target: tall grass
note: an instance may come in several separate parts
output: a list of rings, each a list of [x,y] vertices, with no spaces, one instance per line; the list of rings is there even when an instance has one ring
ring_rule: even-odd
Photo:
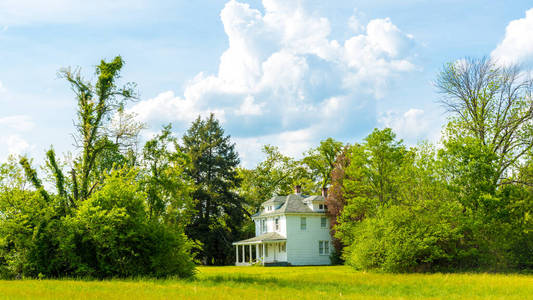
[[[0,281],[0,299],[179,299],[249,299],[261,297],[261,299],[533,299],[533,275],[471,274],[382,274],[358,272],[343,266],[325,267],[199,267],[196,278],[189,280],[145,280],[141,279],[93,281],[71,280],[38,280]]]

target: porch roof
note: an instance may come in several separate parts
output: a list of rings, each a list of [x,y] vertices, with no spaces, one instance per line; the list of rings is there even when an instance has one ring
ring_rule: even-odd
[[[233,243],[233,245],[248,244],[257,244],[265,242],[276,241],[284,241],[287,239],[286,238],[279,234],[275,232],[269,232],[249,239],[238,241]]]

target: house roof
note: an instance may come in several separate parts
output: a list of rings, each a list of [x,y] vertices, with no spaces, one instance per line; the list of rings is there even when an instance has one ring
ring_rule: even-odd
[[[258,243],[270,241],[282,241],[286,240],[286,238],[279,234],[275,232],[269,232],[249,239],[238,241],[233,243],[233,245],[240,244]]]
[[[263,211],[263,210],[253,215],[252,217],[275,215],[282,213],[316,213],[307,206],[304,202],[310,200],[310,201],[325,200],[323,196],[307,196],[300,194],[292,194],[285,196],[275,196],[270,199],[262,204],[263,207],[274,204],[281,205],[277,207],[272,211],[267,212]]]

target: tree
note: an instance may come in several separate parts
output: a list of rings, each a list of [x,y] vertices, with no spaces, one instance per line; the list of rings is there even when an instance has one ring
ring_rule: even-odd
[[[78,120],[75,124],[77,131],[75,138],[76,145],[81,149],[81,157],[76,162],[76,168],[72,170],[73,198],[77,200],[83,200],[88,198],[97,183],[93,177],[97,159],[101,152],[108,148],[109,144],[104,128],[112,112],[122,106],[124,102],[135,97],[134,86],[132,82],[118,88],[116,81],[120,78],[120,72],[124,64],[121,57],[117,56],[110,62],[102,61],[96,68],[97,81],[93,84],[82,77],[79,69],[62,69],[59,74],[70,83],[72,89],[76,95],[78,108],[77,113]]]
[[[350,165],[349,152],[350,154],[350,146],[345,146],[341,152],[337,157],[331,175],[331,185],[328,189],[327,197],[326,198],[327,212],[330,222],[330,231],[332,238],[332,242],[335,249],[335,254],[337,257],[337,262],[340,262],[340,256],[342,253],[343,245],[340,239],[335,237],[336,229],[338,222],[338,218],[341,214],[346,204],[346,200],[344,196],[344,184],[346,168]]]
[[[240,238],[239,230],[248,214],[243,207],[244,202],[242,198],[236,194],[235,190],[239,187],[240,181],[237,175],[237,168],[239,161],[235,146],[230,140],[230,136],[225,136],[224,131],[212,113],[208,118],[204,120],[198,117],[184,135],[182,139],[182,151],[190,157],[191,164],[187,172],[194,182],[195,188],[192,194],[195,202],[196,215],[186,229],[187,236],[203,244],[203,250],[197,255],[205,264],[226,264],[232,262],[234,253],[231,242]]]
[[[532,96],[533,86],[533,80],[527,76],[528,72],[521,69],[517,65],[505,66],[499,65],[495,60],[486,57],[479,59],[464,59],[445,65],[435,83],[438,90],[443,96],[441,103],[452,115],[452,129],[455,136],[469,136],[476,139],[491,152],[497,156],[497,176],[493,179],[495,184],[499,184],[507,176],[506,172],[526,154],[533,148],[533,100]]]
[[[286,195],[292,192],[295,185],[303,185],[308,188],[312,183],[312,176],[301,162],[282,154],[277,147],[268,145],[263,147],[263,152],[267,157],[253,169],[238,168],[239,177],[242,181],[239,190],[239,194],[243,197],[250,207],[250,211],[255,212],[260,208],[261,203],[276,195]]]
[[[406,150],[401,141],[395,141],[395,135],[389,127],[382,130],[376,129],[364,139],[364,143],[350,148],[349,158],[350,162],[345,171],[345,178],[343,182],[343,195],[346,203],[339,218],[339,224],[336,228],[337,236],[346,245],[351,245],[355,237],[353,227],[366,218],[375,215],[380,207],[386,207],[399,202],[399,194],[402,178],[401,173],[406,157]]]
[[[138,133],[139,127],[133,126],[110,135],[105,129],[111,115],[122,102],[133,97],[130,84],[120,89],[114,85],[123,64],[121,57],[117,57],[110,64],[104,61],[96,68],[97,80],[94,85],[82,79],[79,71],[62,70],[62,74],[71,84],[78,100],[78,116],[76,140],[81,149],[80,156],[75,159],[70,179],[64,176],[61,166],[52,147],[46,154],[46,165],[57,192],[48,192],[28,158],[21,156],[18,169],[12,165],[0,165],[0,276],[10,278],[26,276],[37,277],[89,276],[98,278],[136,276],[153,276],[158,277],[175,275],[185,277],[193,275],[194,265],[190,252],[191,244],[183,232],[182,220],[177,217],[185,209],[180,200],[190,199],[187,176],[182,176],[186,160],[184,155],[169,152],[165,132],[163,138],[148,143],[145,152],[150,171],[141,173],[123,152],[124,141]],[[25,183],[32,183],[34,190],[25,189]],[[144,188],[149,191],[157,191],[148,195],[144,193]],[[22,170],[26,176],[25,180],[21,178]]]
[[[462,214],[468,219],[471,236],[471,243],[478,253],[473,265],[499,270],[520,267],[531,267],[531,260],[524,259],[533,255],[533,245],[529,242],[531,234],[527,228],[528,218],[531,213],[531,203],[527,190],[527,182],[522,179],[522,169],[533,146],[533,80],[528,77],[528,71],[520,69],[517,65],[504,66],[489,58],[467,59],[446,65],[439,75],[435,85],[444,96],[441,102],[451,113],[450,121],[446,128],[442,148],[439,153],[446,182],[464,207]]]
[[[334,167],[335,160],[339,154],[342,149],[343,143],[336,141],[332,138],[328,138],[320,142],[320,146],[317,147],[308,151],[306,157],[304,157],[303,161],[316,175],[319,179],[319,184],[321,188],[326,188],[331,181],[331,172]]]
[[[179,226],[184,226],[189,223],[191,217],[194,212],[192,205],[192,201],[191,194],[193,190],[193,184],[191,178],[187,175],[185,171],[190,165],[190,160],[188,156],[182,152],[177,143],[177,139],[172,135],[171,128],[171,124],[163,127],[161,133],[145,143],[143,150],[143,163],[144,171],[142,175],[141,185],[147,196],[148,214],[149,218],[154,219],[164,218],[165,222],[175,224]]]
[[[350,163],[343,181],[346,204],[339,218],[339,223],[336,228],[338,237],[345,245],[343,256],[347,263],[357,269],[375,269],[392,272],[435,271],[450,270],[467,262],[472,249],[469,238],[465,243],[465,227],[461,213],[462,207],[440,179],[437,166],[436,151],[430,147],[421,146],[417,149],[406,150],[400,141],[395,141],[395,136],[390,129],[376,130],[366,138],[363,144],[354,146],[351,150]]]

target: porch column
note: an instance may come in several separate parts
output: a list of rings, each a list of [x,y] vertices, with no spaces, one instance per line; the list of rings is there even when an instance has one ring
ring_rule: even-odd
[[[249,245],[249,261],[251,265],[252,262],[252,248],[250,243]]]
[[[259,244],[256,244],[256,254],[255,256],[257,262],[259,259]]]
[[[244,263],[245,261],[245,249],[244,245],[241,245],[242,249],[242,257],[241,262]]]
[[[263,243],[262,246],[263,250],[262,252],[262,256],[263,266],[265,263],[265,243]]]
[[[236,245],[236,265],[238,262],[238,257],[239,253],[238,248],[240,246]]]

